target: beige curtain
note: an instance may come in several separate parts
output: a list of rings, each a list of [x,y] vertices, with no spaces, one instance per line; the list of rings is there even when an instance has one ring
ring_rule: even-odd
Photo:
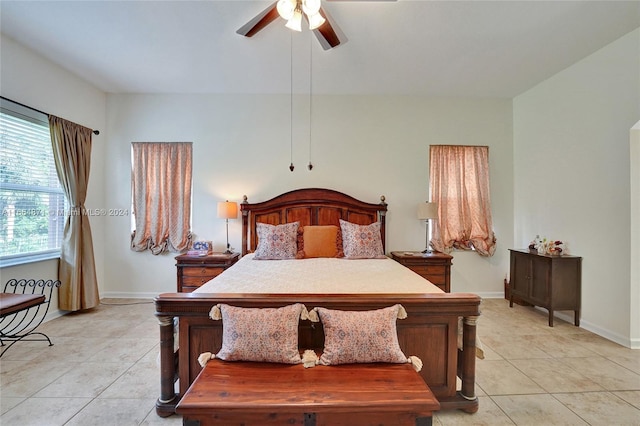
[[[439,217],[434,226],[432,244],[437,251],[449,252],[454,248],[468,250],[475,249],[477,253],[483,256],[492,256],[495,251],[496,238],[493,232],[490,204],[489,175],[489,149],[485,146],[464,146],[432,145],[430,149],[430,182],[431,202],[438,202]]]
[[[180,252],[188,249],[191,239],[190,227],[192,174],[192,142],[162,143],[149,143],[133,142],[132,147],[132,190],[135,227],[132,235],[131,248],[136,251],[149,250],[156,255],[166,251]]]
[[[90,170],[92,130],[54,116],[49,116],[49,122],[55,165],[60,182],[70,206],[70,211],[66,216],[59,267],[59,278],[62,284],[59,290],[59,308],[63,310],[75,311],[92,308],[100,304],[95,267],[91,228],[84,204],[86,196]]]

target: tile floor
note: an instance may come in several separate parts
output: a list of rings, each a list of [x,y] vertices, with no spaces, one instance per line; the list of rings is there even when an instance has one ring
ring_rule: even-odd
[[[553,328],[547,327],[546,312],[523,306],[508,307],[508,302],[502,299],[483,300],[479,329],[486,356],[477,362],[477,393],[480,399],[480,410],[472,415],[461,412],[441,412],[434,415],[434,425],[640,425],[640,350],[630,350],[558,319]],[[159,394],[158,351],[158,329],[152,301],[108,299],[97,309],[84,313],[67,315],[44,324],[42,328],[54,341],[52,348],[41,342],[24,342],[16,344],[0,360],[0,424],[9,426],[102,425],[181,425],[181,417],[160,418],[155,414],[154,403]]]

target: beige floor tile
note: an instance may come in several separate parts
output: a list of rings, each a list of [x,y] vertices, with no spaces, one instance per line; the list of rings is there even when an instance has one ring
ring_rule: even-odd
[[[479,408],[478,412],[471,414],[458,410],[434,413],[434,425],[445,426],[470,425],[479,426],[490,426],[515,425],[504,412],[488,397],[479,397]]]
[[[40,363],[49,362],[55,364],[60,364],[65,365],[69,363],[83,362],[102,350],[110,341],[100,338],[72,337],[55,337],[53,346],[44,351],[39,351],[38,355],[33,360],[34,363]]]
[[[558,392],[573,392],[596,391],[604,391],[603,387],[573,369],[569,368],[562,361],[555,359],[534,359],[530,360],[512,360],[511,363],[519,370],[526,375],[546,391],[551,393]]]
[[[521,359],[544,358],[551,358],[549,354],[533,345],[530,342],[525,336],[503,336],[499,337],[495,336],[483,336],[482,341],[484,346],[489,348],[497,353],[501,357],[505,359]]]
[[[539,425],[552,426],[589,425],[572,411],[548,394],[542,394],[540,395],[514,395],[496,396],[492,397],[493,401],[499,406],[514,423],[520,426],[541,426]]]
[[[60,397],[95,397],[120,377],[130,366],[120,363],[79,363],[73,368],[65,374],[61,376],[37,393],[36,396],[41,397],[45,397],[53,395]]]
[[[523,340],[526,341],[529,347],[534,347],[537,349],[542,351],[552,357],[558,358],[563,357],[582,357],[597,356],[597,354],[585,347],[574,343],[571,336],[566,335],[546,333],[547,334],[542,334],[522,336]]]
[[[135,399],[95,399],[84,408],[64,426],[112,426],[116,425],[121,426],[138,426],[148,416],[155,403],[155,400]]]
[[[153,399],[158,397],[160,388],[158,379],[160,372],[160,368],[154,363],[142,362],[136,364],[130,368],[98,396],[100,398],[123,398],[127,399],[146,398]]]
[[[0,387],[2,397],[30,397],[43,388],[64,374],[73,367],[70,365],[56,365],[52,363],[37,363],[29,361],[5,361],[0,362]]]
[[[640,350],[633,350],[629,349],[629,350],[622,353],[620,355],[608,356],[606,358],[632,371],[637,374],[640,374]]]
[[[489,395],[525,394],[540,393],[546,392],[533,381],[507,361],[489,361],[483,360],[477,364],[477,375],[476,380],[479,386]]]
[[[92,400],[89,398],[66,398],[48,397],[46,398],[30,398],[2,415],[0,418],[0,424],[10,426],[16,425],[25,426],[62,426]]]
[[[589,393],[575,393],[555,394],[553,396],[591,425],[613,425],[624,426],[622,425],[635,426],[640,425],[640,410],[627,402],[608,392],[593,392]]]
[[[47,341],[27,341],[23,340],[15,343],[9,348],[1,347],[0,352],[6,350],[6,352],[2,353],[2,361],[27,361],[32,360],[42,354],[46,354],[51,353],[51,347]],[[56,340],[54,338],[50,338],[55,347]]]
[[[142,422],[140,426],[182,426],[182,417],[177,415],[173,415],[168,417],[159,417],[156,413],[154,408]]]
[[[110,362],[118,362],[133,363],[139,360],[143,357],[158,344],[158,338],[127,338],[123,337],[118,339],[111,339],[98,351],[94,352],[89,356],[84,359],[89,362],[97,362],[107,360]]]
[[[22,397],[4,397],[0,392],[0,414],[3,414],[17,405],[26,400],[26,398]],[[2,424],[1,420],[0,424]]]
[[[640,357],[637,350],[630,349],[592,333],[581,333],[573,336],[573,341],[577,344],[582,346],[604,357],[631,356]]]
[[[587,358],[563,358],[561,361],[573,369],[592,380],[598,383],[607,390],[640,390],[640,375],[637,374],[603,357],[589,357]]]
[[[616,392],[611,393],[627,402],[637,408],[640,409],[640,391],[620,391]]]

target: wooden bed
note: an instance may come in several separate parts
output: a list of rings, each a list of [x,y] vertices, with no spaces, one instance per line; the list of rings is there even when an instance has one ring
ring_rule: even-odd
[[[200,353],[220,350],[222,339],[222,323],[208,319],[208,315],[213,304],[222,303],[245,307],[279,307],[294,303],[344,310],[366,310],[382,308],[398,303],[403,305],[408,315],[407,319],[397,322],[398,338],[403,353],[419,356],[425,365],[420,373],[440,403],[442,409],[461,409],[472,414],[478,410],[478,400],[475,394],[476,321],[479,314],[480,297],[474,294],[453,293],[399,294],[391,292],[387,294],[339,294],[167,293],[161,294],[154,300],[160,328],[161,393],[156,405],[157,414],[164,417],[173,414],[178,401],[201,370],[196,358]],[[339,192],[327,189],[300,189],[285,193],[265,202],[250,204],[246,198],[241,205],[242,219],[242,255],[253,252],[257,246],[256,223],[278,224],[299,221],[301,226],[339,224],[339,219],[365,225],[380,220],[383,245],[385,240],[385,218],[387,207],[383,196],[379,204],[366,203]],[[299,335],[299,348],[313,348],[321,352],[324,337],[322,326],[301,320]],[[174,324],[177,317],[178,321],[179,356],[174,350]],[[462,317],[462,348],[458,347],[458,329]],[[178,393],[173,389],[177,378],[180,384]],[[456,388],[456,377],[461,379],[461,389]]]

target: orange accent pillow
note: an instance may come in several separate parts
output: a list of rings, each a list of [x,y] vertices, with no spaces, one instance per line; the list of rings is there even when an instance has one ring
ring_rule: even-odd
[[[341,235],[339,227],[334,225],[327,225],[323,226],[305,226],[299,234],[299,249],[298,258],[317,258],[322,257],[326,258],[343,257]]]

